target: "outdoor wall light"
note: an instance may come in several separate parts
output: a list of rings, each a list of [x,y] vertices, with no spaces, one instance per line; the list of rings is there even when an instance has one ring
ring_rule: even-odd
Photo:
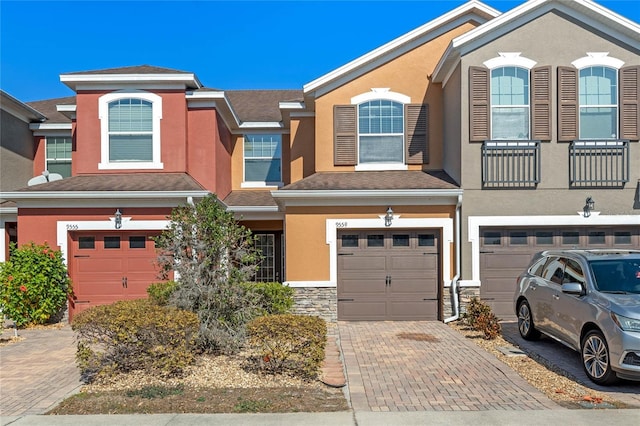
[[[385,226],[387,227],[391,226],[393,218],[393,211],[391,207],[388,207],[384,218],[385,222]]]
[[[590,196],[586,198],[585,205],[583,208],[584,218],[590,217],[591,213],[595,206],[595,202]]]
[[[118,208],[115,213],[115,229],[120,229],[122,226],[122,214],[120,210]]]

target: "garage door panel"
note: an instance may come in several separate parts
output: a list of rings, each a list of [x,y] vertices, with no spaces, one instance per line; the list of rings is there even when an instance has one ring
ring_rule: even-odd
[[[355,255],[350,256],[339,256],[340,269],[346,272],[353,271],[384,271],[386,268],[386,256],[374,256],[363,257]]]
[[[384,301],[355,302],[357,301],[338,301],[338,309],[341,314],[341,320],[384,320],[387,316],[386,307],[387,303]]]
[[[98,274],[103,273],[110,274],[114,274],[114,271],[118,271],[122,270],[123,264],[122,259],[107,258],[107,259],[89,256],[85,258],[78,258],[73,260],[77,263],[77,270],[79,273]]]
[[[438,304],[438,300],[430,300],[426,301],[390,301],[390,310],[389,315],[391,320],[437,320]]]
[[[505,270],[511,270],[515,269],[520,271],[528,265],[534,253],[528,252],[523,253],[503,253],[499,256],[484,256],[484,267],[490,269],[495,269],[495,272],[499,272]]]
[[[384,296],[386,293],[386,283],[384,279],[369,279],[371,280],[363,279],[345,279],[341,281],[342,287],[341,295],[345,297],[351,297],[354,295],[377,295]]]

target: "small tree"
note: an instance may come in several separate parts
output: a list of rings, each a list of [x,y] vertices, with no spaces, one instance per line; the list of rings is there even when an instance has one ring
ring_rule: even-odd
[[[11,260],[0,264],[0,309],[19,326],[31,324],[44,324],[57,314],[61,313],[71,292],[71,283],[60,251],[52,249],[47,243],[39,246],[32,242],[17,248],[12,243],[11,248]]]
[[[170,271],[177,272],[179,284],[171,296],[169,304],[197,313],[200,320],[199,341],[201,348],[208,351],[230,353],[237,351],[245,340],[246,324],[257,315],[256,297],[241,284],[255,274],[260,257],[254,246],[250,231],[236,222],[231,212],[227,212],[214,195],[209,195],[195,205],[180,206],[172,211],[168,228],[155,241],[159,252],[158,261],[166,279]]]

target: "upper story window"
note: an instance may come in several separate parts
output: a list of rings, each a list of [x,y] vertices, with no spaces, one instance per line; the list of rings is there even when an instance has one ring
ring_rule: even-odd
[[[511,66],[506,66],[491,70],[491,139],[529,140],[530,136],[529,79],[529,70],[521,67]]]
[[[579,139],[616,139],[618,134],[618,77],[616,69],[604,66],[592,66],[579,70]]]
[[[263,185],[279,185],[282,180],[282,136],[279,134],[244,135],[244,183]]]
[[[46,170],[50,172],[59,174],[64,178],[71,176],[71,161],[72,157],[71,153],[72,149],[72,141],[71,137],[53,137],[47,136],[46,139],[45,160],[46,166]]]
[[[375,88],[368,92],[352,97],[350,105],[334,105],[334,166],[355,166],[355,171],[378,170],[406,170],[409,164],[421,165],[429,163],[429,111],[428,104],[412,104],[409,96],[391,91],[387,88]]]
[[[363,103],[358,106],[358,164],[376,164],[395,163],[404,164],[404,104],[390,100],[378,99]]]
[[[101,123],[101,158],[100,169],[161,169],[163,165],[160,160],[160,120],[162,116],[162,101],[161,97],[152,93],[137,91],[123,91],[102,96],[99,100],[99,112]]]

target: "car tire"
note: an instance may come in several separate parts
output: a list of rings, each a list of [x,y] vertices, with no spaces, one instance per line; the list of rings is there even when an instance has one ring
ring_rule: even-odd
[[[617,382],[617,377],[611,366],[608,346],[605,338],[600,330],[590,330],[583,338],[581,344],[581,352],[583,368],[590,380],[599,385],[609,385]]]
[[[522,337],[526,340],[536,340],[540,337],[540,333],[535,327],[532,315],[530,306],[526,300],[522,300],[518,305],[517,313],[518,319],[518,329]]]

